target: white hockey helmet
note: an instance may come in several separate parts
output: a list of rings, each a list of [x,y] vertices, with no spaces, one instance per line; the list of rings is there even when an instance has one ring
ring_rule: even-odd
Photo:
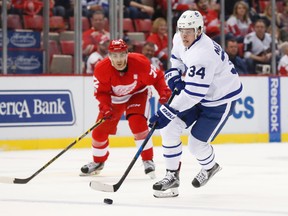
[[[200,27],[201,34],[203,32],[204,28],[204,23],[203,18],[200,12],[198,11],[196,11],[188,10],[183,13],[182,14],[179,18],[177,22],[177,25],[178,29],[188,29],[193,28],[195,31],[196,34]]]

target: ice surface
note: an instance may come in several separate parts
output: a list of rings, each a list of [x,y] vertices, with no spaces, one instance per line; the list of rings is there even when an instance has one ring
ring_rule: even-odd
[[[82,216],[87,215],[104,216],[108,215],[167,216],[248,216],[252,215],[269,216],[288,215],[288,144],[272,143],[268,144],[236,144],[214,145],[217,162],[224,168],[208,183],[202,188],[193,188],[191,181],[200,169],[200,167],[185,145],[183,149],[182,163],[180,179],[179,197],[160,199],[154,198],[152,187],[153,183],[163,178],[165,174],[164,161],[162,157],[162,151],[160,147],[155,147],[156,179],[152,180],[144,175],[144,169],[140,157],[118,191],[114,193],[103,192],[92,190],[89,186],[90,180],[95,180],[109,184],[114,184],[118,182],[134,156],[137,150],[136,148],[110,148],[110,154],[109,159],[100,175],[96,177],[79,177],[80,167],[92,159],[90,149],[71,149],[55,161],[37,176],[27,183],[22,185],[14,184],[0,184],[0,216],[7,216]],[[0,176],[27,178],[39,169],[62,150],[52,150],[18,151],[0,152]],[[114,200],[113,205],[108,205],[103,202],[104,198],[109,198]]]

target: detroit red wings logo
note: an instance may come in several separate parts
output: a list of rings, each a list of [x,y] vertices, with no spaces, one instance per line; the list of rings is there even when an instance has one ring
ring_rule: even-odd
[[[123,96],[128,94],[132,92],[135,88],[137,84],[137,83],[136,79],[132,84],[126,85],[122,85],[112,86],[112,89],[115,95],[119,96]]]

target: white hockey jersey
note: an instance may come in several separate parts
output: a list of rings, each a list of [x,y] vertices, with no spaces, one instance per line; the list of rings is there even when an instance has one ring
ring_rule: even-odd
[[[173,42],[173,46],[171,56],[171,68],[178,68],[182,70],[183,74],[185,73],[184,80],[186,84],[185,89],[178,95],[174,99],[170,105],[173,108],[181,112],[190,108],[199,103],[200,103],[204,106],[216,106],[238,99],[242,90],[242,86],[237,72],[232,62],[229,61],[229,57],[223,50],[220,45],[215,42],[204,33],[200,37],[196,39],[190,47],[184,48],[179,31],[174,35]]]

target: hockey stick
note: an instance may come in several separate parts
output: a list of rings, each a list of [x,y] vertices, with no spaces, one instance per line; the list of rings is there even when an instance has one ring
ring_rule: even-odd
[[[5,177],[1,177],[0,175],[0,183],[19,184],[25,184],[27,183],[36,176],[42,171],[46,168],[53,162],[63,154],[69,149],[77,143],[84,137],[89,133],[95,128],[101,124],[105,121],[105,118],[103,118],[98,121],[82,135],[76,139],[69,145],[63,150],[53,158],[37,171],[34,174],[27,178],[19,178]]]
[[[99,191],[110,192],[116,192],[120,187],[124,181],[134,165],[149,140],[154,132],[156,128],[156,124],[154,124],[146,137],[142,144],[139,148],[131,162],[119,181],[115,184],[114,185],[110,185],[103,183],[95,181],[91,181],[90,183],[90,187],[95,190]],[[175,96],[178,90],[176,89],[175,89],[172,94],[168,101],[168,104],[170,104]]]

